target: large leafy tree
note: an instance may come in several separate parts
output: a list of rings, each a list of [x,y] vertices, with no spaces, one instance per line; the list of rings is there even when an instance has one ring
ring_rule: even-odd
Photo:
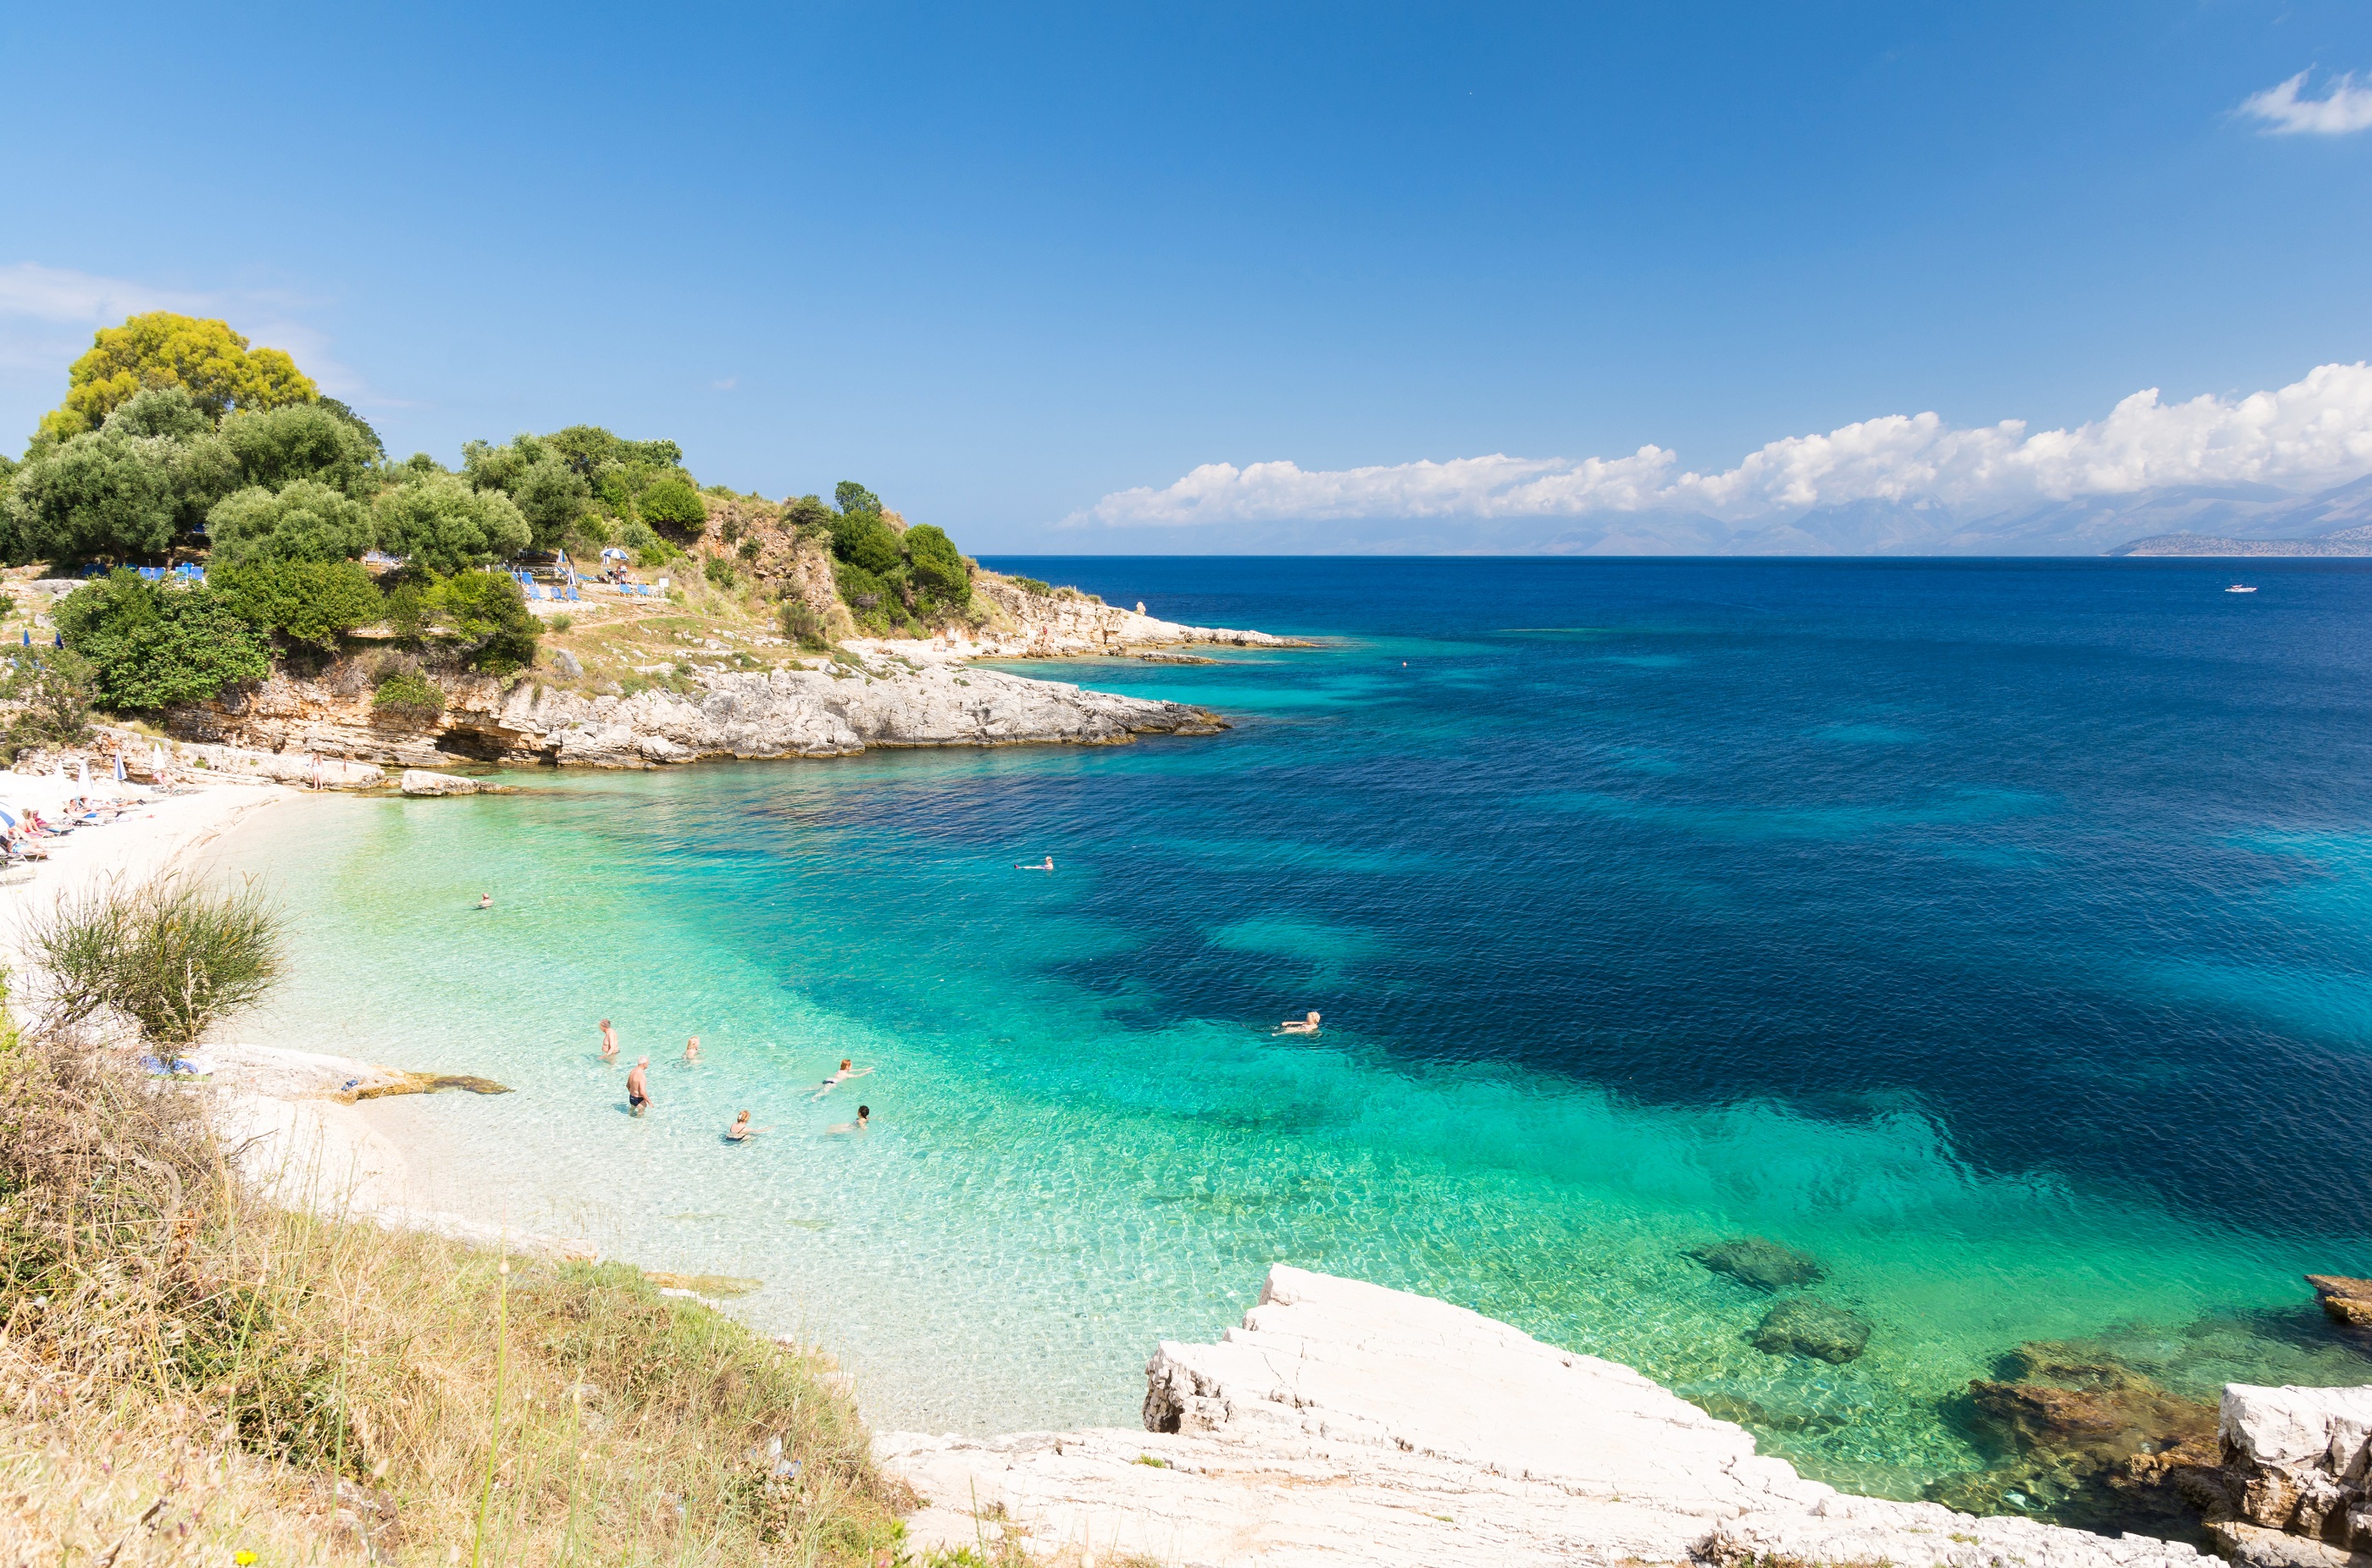
[[[214,589],[204,586],[166,587],[121,570],[66,597],[54,610],[54,620],[68,647],[90,661],[99,703],[111,709],[148,709],[211,698],[227,686],[262,680],[269,674],[269,656],[263,635]]]
[[[318,479],[296,479],[275,492],[258,485],[238,491],[215,505],[207,515],[207,527],[215,563],[227,564],[268,561],[329,562],[358,558],[374,541],[372,509]]]
[[[366,499],[379,488],[381,453],[368,426],[343,417],[321,404],[296,404],[258,412],[240,412],[223,422],[219,435],[239,463],[243,485],[276,490],[297,479],[312,479],[330,484],[349,496]]]
[[[479,491],[461,476],[429,472],[381,492],[373,505],[378,546],[428,571],[443,575],[510,556],[528,546],[531,530],[517,506],[501,491]]]
[[[194,535],[211,507],[237,484],[238,461],[184,390],[174,389],[142,392],[116,410],[102,428],[38,447],[9,487],[7,554],[15,561],[47,560],[64,563],[99,559],[119,561],[162,552],[182,537]]]
[[[115,409],[145,389],[180,387],[216,422],[232,410],[261,410],[315,401],[319,389],[283,350],[249,347],[249,341],[220,319],[203,319],[160,311],[130,318],[121,327],[99,330],[92,348],[73,363],[65,402],[42,419],[40,435],[59,441],[97,429]]]
[[[593,492],[588,479],[546,439],[522,434],[503,447],[474,441],[464,447],[464,473],[482,490],[497,490],[509,496],[529,526],[533,544],[543,549],[563,542],[591,509]]]
[[[903,553],[899,538],[876,512],[860,511],[837,515],[831,521],[833,553],[838,560],[860,567],[875,575],[890,573],[903,563]]]
[[[869,513],[878,516],[882,512],[883,506],[878,495],[861,483],[852,481],[842,481],[835,487],[835,500],[840,511],[845,514]]]

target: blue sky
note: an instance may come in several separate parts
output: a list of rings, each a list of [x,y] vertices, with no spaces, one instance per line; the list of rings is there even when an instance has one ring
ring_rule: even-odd
[[[2220,0],[2209,4],[1205,7],[305,8],[72,7],[17,13],[0,76],[0,427],[29,432],[94,324],[160,303],[213,314],[288,348],[408,452],[585,421],[680,441],[702,479],[780,495],[855,477],[976,550],[1097,550],[1134,526],[1188,516],[1124,499],[1216,464],[1238,520],[1289,511],[1307,487],[1245,499],[1242,469],[1287,462],[1301,475],[1495,456],[1566,465],[1657,447],[1670,470],[1722,473],[1767,443],[1931,410],[1946,432],[2021,419],[2033,430],[2098,422],[2137,389],[2230,401],[2372,354],[2372,7]],[[2307,423],[2359,419],[2352,380],[2300,402]],[[2305,471],[2248,470],[2273,482],[2339,478],[2359,447],[2343,441]],[[1339,506],[1416,505],[1387,484]]]

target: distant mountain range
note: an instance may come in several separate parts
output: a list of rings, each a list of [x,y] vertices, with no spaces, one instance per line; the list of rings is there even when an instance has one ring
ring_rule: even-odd
[[[1935,502],[1866,502],[1733,522],[1677,509],[1487,519],[1456,517],[1094,528],[1079,544],[1099,552],[1466,554],[1951,555],[2145,556],[2372,555],[2372,475],[2309,496],[2261,485],[2168,487],[2110,496],[2088,496],[1973,517]]]

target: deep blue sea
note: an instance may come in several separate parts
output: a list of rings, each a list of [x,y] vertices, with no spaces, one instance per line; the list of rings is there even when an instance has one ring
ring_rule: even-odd
[[[1954,1400],[2024,1340],[2097,1337],[2169,1383],[2372,1381],[2372,1366],[2322,1329],[2300,1272],[2372,1272],[2372,564],[2320,563],[2228,562],[1033,559],[989,562],[1183,621],[1306,635],[1309,651],[1217,650],[1206,666],[1072,661],[1031,673],[1213,707],[1234,726],[1219,737],[592,775],[521,772],[511,798],[305,802],[237,848],[301,917],[297,981],[255,1035],[505,1078],[519,1094],[396,1108],[448,1203],[583,1229],[652,1266],[763,1278],[746,1312],[833,1344],[857,1371],[877,1424],[984,1430],[1134,1419],[1153,1341],[1213,1336],[1278,1259],[1432,1292],[1644,1369],[1743,1420],[1813,1475],[1901,1495],[1981,1460]],[[1828,1266],[1817,1292],[1871,1322],[1869,1351],[1846,1365],[1762,1353],[1748,1340],[1770,1299],[1694,1262],[1690,1249],[1740,1235],[1783,1240]],[[590,1045],[603,1015],[659,1059],[702,1033],[704,1064],[657,1074],[657,1113],[634,1122]],[[749,1148],[722,1148],[715,1132],[742,1104],[774,1130]],[[877,1070],[820,1103],[803,1094],[842,1055]],[[1316,1008],[1322,1035],[1279,1039],[1274,1021]],[[873,1130],[834,1134],[862,1098]]]

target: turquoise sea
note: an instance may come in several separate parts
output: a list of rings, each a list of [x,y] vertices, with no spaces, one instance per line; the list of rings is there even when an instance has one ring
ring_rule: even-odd
[[[268,877],[298,928],[295,981],[240,1036],[499,1077],[519,1092],[390,1104],[438,1202],[530,1227],[585,1233],[648,1267],[762,1279],[738,1310],[842,1353],[878,1426],[976,1430],[1135,1422],[1149,1347],[1235,1322],[1275,1260],[1432,1293],[1644,1370],[1748,1424],[1811,1475],[1901,1496],[1982,1461],[1956,1397],[2022,1341],[2095,1336],[2170,1383],[2372,1381],[2372,1365],[2326,1330],[2298,1274],[2372,1270],[2372,574],[2357,563],[2250,563],[2256,595],[2227,595],[2230,565],[2144,563],[1109,560],[996,562],[1177,618],[1322,638],[1313,651],[1220,653],[1213,665],[1063,664],[1048,677],[1211,705],[1236,726],[1215,738],[594,774],[517,771],[509,798],[300,800],[229,842],[222,858]],[[1872,1323],[1867,1353],[1845,1365],[1762,1353],[1748,1337],[1772,1299],[1692,1261],[1690,1248],[1751,1234],[1808,1250],[1831,1271],[1814,1291]],[[635,1121],[594,1034],[604,1016],[654,1062],[654,1114]],[[843,1055],[875,1070],[817,1103],[808,1091]],[[718,1135],[741,1106],[771,1132],[738,1148]],[[1317,1039],[1278,1038],[1275,1019],[1323,1010]],[[871,1131],[834,1135],[864,1102]]]

